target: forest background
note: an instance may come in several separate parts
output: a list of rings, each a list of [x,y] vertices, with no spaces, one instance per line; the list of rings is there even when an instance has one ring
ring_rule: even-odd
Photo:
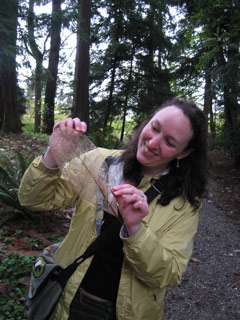
[[[209,122],[209,132],[211,149],[223,149],[233,156],[235,166],[240,166],[240,112],[239,101],[240,93],[239,78],[240,56],[239,52],[240,32],[240,3],[236,0],[183,0],[179,1],[169,0],[115,0],[111,1],[103,0],[92,1],[88,0],[0,0],[0,131],[7,133],[20,133],[28,121],[34,122],[34,131],[50,134],[54,123],[60,115],[78,117],[88,123],[93,140],[99,145],[115,146],[127,136],[131,128],[136,125],[151,112],[152,108],[174,96],[194,101],[204,110]]]
[[[0,0],[0,262],[0,319],[18,320],[27,318],[24,307],[26,287],[34,257],[47,245],[61,240],[66,233],[71,219],[71,209],[65,208],[62,212],[47,213],[33,213],[20,206],[17,197],[18,187],[22,176],[32,158],[40,154],[47,147],[49,135],[55,122],[70,116],[79,117],[89,125],[88,134],[97,146],[116,148],[129,136],[131,132],[151,111],[153,107],[175,96],[196,102],[208,118],[210,148],[213,152],[217,179],[224,177],[224,197],[227,201],[228,211],[239,215],[240,121],[240,72],[240,0],[108,0]]]

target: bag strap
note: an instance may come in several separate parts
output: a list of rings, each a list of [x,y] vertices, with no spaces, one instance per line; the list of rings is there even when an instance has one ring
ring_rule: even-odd
[[[64,269],[62,271],[56,278],[56,279],[60,284],[62,288],[64,288],[68,280],[74,272],[79,265],[86,259],[95,254],[106,246],[106,244],[111,242],[116,236],[119,232],[120,227],[123,223],[123,219],[119,210],[118,212],[119,219],[116,219],[92,242],[81,256],[75,259],[73,263],[68,266]],[[164,192],[166,186],[168,181],[169,175],[162,175],[159,179],[151,179],[152,185],[145,193],[147,198],[149,204],[155,197]]]
[[[56,279],[60,284],[62,288],[64,288],[68,280],[74,272],[76,269],[83,261],[99,251],[105,247],[107,243],[109,243],[116,237],[119,232],[120,228],[122,224],[118,219],[115,219],[98,237],[91,243],[82,255],[74,260],[73,263],[68,266],[64,269],[62,271],[56,278]]]
[[[167,175],[162,175],[160,178],[156,179],[155,178],[151,179],[151,186],[150,188],[146,190],[145,195],[147,196],[148,204],[156,197],[164,192],[166,188],[167,184],[169,180],[169,174],[165,174]]]

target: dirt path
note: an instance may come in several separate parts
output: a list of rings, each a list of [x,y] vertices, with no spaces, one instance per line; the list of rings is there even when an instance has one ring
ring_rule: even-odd
[[[214,181],[210,185],[210,190],[211,198],[208,200],[204,200],[200,216],[198,232],[195,241],[195,245],[191,261],[180,285],[175,288],[169,288],[166,295],[164,320],[211,320],[215,319],[228,320],[240,320],[240,227],[239,222],[234,221],[226,215],[226,209],[227,207],[221,192],[218,183]]]

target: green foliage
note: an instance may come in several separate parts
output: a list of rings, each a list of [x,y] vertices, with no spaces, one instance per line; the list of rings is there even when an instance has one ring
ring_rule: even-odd
[[[28,123],[34,123],[35,110],[33,109],[35,108],[34,104],[34,100],[30,99],[27,99],[26,102],[26,109],[24,114],[22,118],[22,122],[23,124],[27,122]]]
[[[239,150],[239,102],[240,93],[239,88],[239,63],[240,5],[239,1],[225,0],[160,1],[156,0],[146,1],[99,1],[92,2],[91,32],[89,94],[90,105],[89,109],[91,130],[90,134],[97,145],[111,147],[117,147],[120,130],[116,135],[115,120],[127,112],[141,120],[152,108],[155,104],[159,104],[168,99],[173,94],[186,99],[194,100],[200,105],[204,106],[204,95],[207,91],[214,108],[221,108],[220,112],[224,112],[224,118],[223,125],[218,128],[217,121],[213,131],[212,144],[214,148],[229,150],[231,144],[231,154],[237,155],[234,150]],[[59,54],[63,58],[60,70],[64,72],[59,73],[58,94],[57,100],[60,107],[67,115],[71,115],[74,77],[74,68],[65,49]],[[49,14],[46,7],[45,13],[38,14],[36,11],[35,32],[34,36],[39,44],[40,51],[44,52],[43,43],[51,23]],[[78,3],[67,0],[66,6],[63,10],[65,32],[76,33],[77,29]],[[24,1],[20,2],[20,11],[26,19],[28,7]],[[31,121],[34,117],[34,105],[31,99],[29,110]],[[21,35],[28,39],[27,29],[20,24]],[[65,113],[62,118],[58,111],[54,121],[66,118]],[[67,39],[62,38],[62,44],[66,50]],[[25,60],[27,69],[31,67],[26,55]],[[205,87],[206,79],[210,80],[212,86]],[[42,7],[43,11],[46,1],[37,1]],[[26,54],[25,46],[22,46],[21,53]],[[26,84],[27,90],[31,89],[32,85]],[[27,95],[33,99],[33,91]],[[104,128],[112,125],[114,129]],[[9,16],[9,23],[13,20]],[[233,118],[233,127],[230,126]],[[227,137],[232,137],[227,142]],[[229,126],[229,132],[225,131]],[[218,102],[222,99],[223,103]]]
[[[35,257],[20,255],[13,253],[7,253],[5,257],[2,259],[0,267],[0,282],[5,284],[9,290],[7,290],[1,294],[0,305],[0,319],[17,320],[21,320],[25,318],[25,305],[26,285],[21,284],[30,273],[33,264],[35,260]]]
[[[24,95],[24,90],[18,86],[17,87],[17,107],[18,113],[20,117],[25,113],[26,109],[26,99]]]
[[[0,250],[5,250],[5,246],[9,245],[13,245],[14,244],[14,240],[13,238],[8,236],[8,231],[6,230],[0,230],[0,240],[2,244],[0,248],[1,248]]]
[[[21,123],[23,123],[23,128],[22,128],[24,133],[29,137],[33,137],[40,138],[40,139],[44,138],[48,139],[49,135],[48,134],[40,133],[34,133],[34,123],[31,121],[27,121],[25,120]]]
[[[118,149],[119,145],[119,138],[115,136],[114,131],[112,127],[106,127],[106,129],[100,129],[96,131],[97,130],[90,130],[90,132],[89,134],[93,142],[97,147],[101,147],[111,149]]]
[[[23,124],[23,128],[22,128],[24,133],[28,135],[28,136],[32,136],[33,135],[34,127],[34,123],[29,121],[23,121],[22,124]]]
[[[25,216],[32,219],[34,215],[28,210],[20,205],[18,198],[18,188],[24,173],[27,168],[32,161],[34,156],[30,156],[28,159],[24,154],[18,152],[14,158],[12,158],[5,152],[1,152],[0,155],[0,196],[4,203],[18,210]]]
[[[11,284],[15,285],[19,283],[19,281],[23,281],[23,278],[30,273],[32,265],[35,261],[35,257],[22,255],[19,255],[15,253],[7,253],[5,257],[2,260],[2,262],[0,266],[0,276],[1,282],[11,283]]]
[[[56,234],[57,235],[53,235],[49,237],[50,240],[55,243],[62,242],[64,238],[64,236],[60,236]]]
[[[161,2],[154,0],[146,4],[146,1],[125,1],[120,3],[119,1],[103,2],[104,8],[95,17],[95,22],[92,26],[94,41],[105,43],[104,49],[99,47],[92,46],[90,54],[92,59],[90,74],[90,109],[91,123],[99,119],[102,127],[104,127],[117,117],[124,114],[125,109],[135,115],[144,115],[148,114],[155,104],[160,104],[172,95],[169,84],[171,77],[168,66],[173,46],[167,33],[171,25],[171,19],[168,10],[167,2]],[[107,13],[101,16],[103,12]]]
[[[35,238],[30,238],[27,240],[26,241],[27,244],[31,244],[33,249],[33,247],[36,248],[43,247],[43,243],[41,239]]]
[[[96,125],[97,126],[91,126],[89,134],[93,142],[97,147],[101,147],[111,149],[118,149],[120,148],[122,143],[120,140],[121,133],[122,127],[122,121],[120,117],[116,117],[116,120],[112,122],[110,127],[110,124],[104,129]],[[135,120],[130,120],[126,122],[125,127],[125,131],[124,140],[129,138],[136,124]]]

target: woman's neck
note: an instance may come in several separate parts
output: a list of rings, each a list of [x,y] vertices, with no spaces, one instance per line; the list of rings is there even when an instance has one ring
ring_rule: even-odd
[[[167,167],[162,168],[157,170],[151,170],[151,168],[144,168],[143,171],[143,175],[146,177],[154,177],[164,175],[168,173],[169,172],[169,168]]]

